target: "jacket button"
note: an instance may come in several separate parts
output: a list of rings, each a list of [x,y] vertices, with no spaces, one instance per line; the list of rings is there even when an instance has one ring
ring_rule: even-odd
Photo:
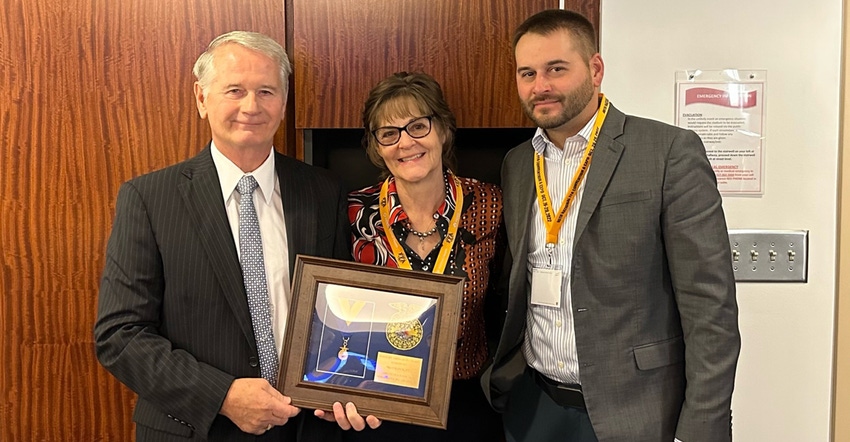
[[[258,358],[253,356],[249,358],[249,365],[254,368],[258,367],[259,363],[258,362]]]

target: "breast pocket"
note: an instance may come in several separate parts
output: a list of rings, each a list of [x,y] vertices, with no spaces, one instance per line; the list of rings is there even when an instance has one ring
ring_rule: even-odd
[[[650,189],[622,192],[623,187],[617,187],[620,192],[608,193],[602,197],[587,226],[582,238],[591,238],[593,242],[594,265],[610,266],[613,274],[636,265],[645,265],[646,253],[653,253],[647,247],[655,247],[660,233],[659,217],[660,211],[660,199]]]
[[[644,190],[638,191],[606,195],[601,199],[599,204],[600,208],[627,203],[643,201],[648,200],[652,198],[652,190]]]

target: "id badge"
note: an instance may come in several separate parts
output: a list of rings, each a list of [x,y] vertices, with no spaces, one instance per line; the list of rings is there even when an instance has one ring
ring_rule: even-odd
[[[555,307],[560,307],[562,275],[562,271],[558,269],[552,269],[532,268],[531,295],[531,305],[537,305]]]

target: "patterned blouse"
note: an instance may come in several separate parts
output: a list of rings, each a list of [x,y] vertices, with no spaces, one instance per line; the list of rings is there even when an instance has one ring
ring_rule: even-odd
[[[484,317],[484,299],[491,279],[491,270],[500,270],[500,264],[493,263],[497,253],[497,238],[501,250],[500,224],[502,220],[502,194],[498,186],[467,178],[459,178],[464,196],[458,238],[455,242],[444,273],[465,277],[455,362],[454,379],[468,379],[477,376],[488,359]],[[356,261],[390,267],[398,267],[382,225],[379,204],[381,183],[349,193],[349,211],[353,238],[353,256]],[[394,179],[390,178],[388,193],[391,207],[389,219],[394,233],[404,249],[413,270],[431,271],[442,246],[441,242],[422,260],[404,241],[409,231],[407,225],[407,216],[400,204]],[[437,211],[437,230],[442,240],[447,233],[451,217],[456,209],[455,186],[447,184],[453,182],[450,172],[445,172],[444,177],[446,184],[446,198]]]

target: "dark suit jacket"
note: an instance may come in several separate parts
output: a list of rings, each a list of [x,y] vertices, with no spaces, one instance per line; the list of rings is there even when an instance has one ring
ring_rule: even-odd
[[[138,440],[183,440],[187,438],[234,441],[245,440],[290,440],[306,425],[326,426],[306,410],[283,427],[277,427],[260,438],[243,433],[218,411],[234,378],[260,377],[257,350],[238,256],[224,206],[218,175],[208,147],[192,159],[126,182],[120,187],[112,233],[109,239],[99,297],[98,317],[94,330],[98,359],[112,374],[140,396],[134,413]],[[288,242],[290,274],[297,254],[301,254],[350,259],[346,196],[338,181],[324,171],[275,152],[275,164],[279,180]]]
[[[599,441],[673,441],[674,435],[685,442],[730,440],[730,403],[740,345],[735,290],[726,225],[715,178],[701,141],[695,133],[654,121],[624,115],[612,106],[601,130],[586,181],[577,222],[570,272],[576,341],[581,381],[589,416]],[[537,205],[533,183],[533,149],[529,141],[511,150],[503,161],[502,177],[505,219],[509,243],[507,297],[507,316],[493,366],[481,380],[496,409],[504,409],[510,387],[526,367],[521,348],[525,331],[528,297],[527,262],[529,215],[533,203]]]

